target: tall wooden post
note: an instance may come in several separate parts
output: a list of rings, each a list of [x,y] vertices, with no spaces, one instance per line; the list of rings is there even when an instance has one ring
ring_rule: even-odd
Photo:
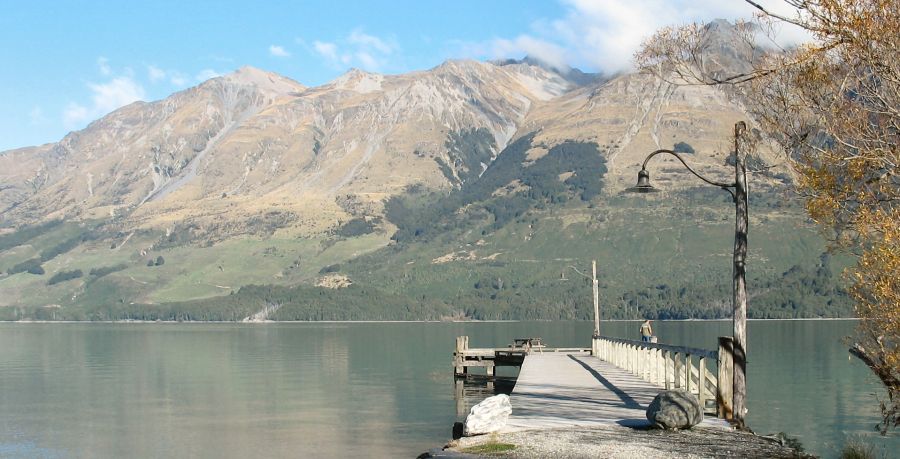
[[[600,335],[599,330],[600,323],[599,306],[599,290],[598,285],[596,261],[592,259],[592,283],[593,295],[594,317],[594,325],[593,338],[598,339]]]
[[[744,416],[746,412],[746,364],[747,342],[746,324],[747,314],[747,298],[745,274],[745,263],[748,246],[747,236],[748,230],[748,205],[746,171],[747,137],[745,122],[740,122],[735,125],[735,194],[736,216],[733,276],[733,349],[734,361],[733,400],[734,418],[740,426],[744,426]]]
[[[718,417],[724,419],[732,419],[734,411],[732,401],[733,403],[733,337],[719,337],[718,357],[717,366],[717,391],[716,396]]]

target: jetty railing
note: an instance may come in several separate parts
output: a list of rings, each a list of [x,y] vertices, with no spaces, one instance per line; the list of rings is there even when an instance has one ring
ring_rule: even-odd
[[[665,389],[683,389],[696,395],[704,411],[725,419],[731,419],[733,414],[733,349],[731,337],[720,337],[717,351],[607,337],[594,337],[593,352],[600,359],[626,370],[642,379]],[[715,361],[716,371],[711,373],[708,365]]]

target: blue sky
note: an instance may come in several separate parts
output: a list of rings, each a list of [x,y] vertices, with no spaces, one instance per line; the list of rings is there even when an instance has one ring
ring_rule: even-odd
[[[0,150],[52,142],[121,106],[136,100],[154,101],[215,76],[249,65],[282,74],[309,86],[321,85],[353,67],[388,74],[431,68],[450,58],[488,59],[534,55],[554,63],[574,66],[586,71],[612,72],[630,68],[630,57],[643,38],[662,25],[722,18],[748,17],[751,11],[742,0],[514,0],[272,1],[170,1],[6,0],[0,6]]]

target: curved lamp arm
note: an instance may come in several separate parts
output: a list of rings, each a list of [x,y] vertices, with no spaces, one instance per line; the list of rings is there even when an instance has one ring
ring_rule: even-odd
[[[735,195],[731,188],[736,187],[736,183],[728,184],[707,179],[701,175],[688,165],[681,155],[671,150],[665,149],[659,149],[649,154],[642,165],[642,170],[645,171],[649,160],[655,156],[662,153],[667,153],[674,156],[694,175],[705,182],[723,189],[727,191],[731,194],[734,200]]]

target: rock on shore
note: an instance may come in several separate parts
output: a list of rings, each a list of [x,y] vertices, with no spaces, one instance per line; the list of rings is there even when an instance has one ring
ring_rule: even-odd
[[[703,421],[703,411],[696,396],[684,390],[667,390],[659,393],[648,406],[645,417],[655,426],[663,429],[689,429]]]

